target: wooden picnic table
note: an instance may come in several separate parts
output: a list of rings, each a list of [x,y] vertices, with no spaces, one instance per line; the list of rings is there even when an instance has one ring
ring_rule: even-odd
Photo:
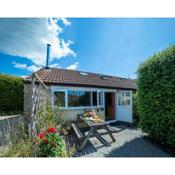
[[[95,137],[102,143],[106,146],[107,146],[111,145],[102,137],[98,131],[100,129],[105,129],[110,136],[114,143],[115,141],[115,139],[112,133],[112,131],[108,124],[104,121],[96,122],[95,121],[88,118],[84,118],[83,116],[79,115],[78,116],[78,120],[76,121],[80,121],[83,122],[88,126],[89,130],[86,136],[83,134],[81,132],[78,127],[79,126],[74,123],[73,125],[72,123],[73,128],[76,133],[77,136],[80,140],[79,150],[82,150],[84,148],[92,134]]]

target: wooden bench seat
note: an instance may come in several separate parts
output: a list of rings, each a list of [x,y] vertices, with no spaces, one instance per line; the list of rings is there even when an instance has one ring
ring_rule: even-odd
[[[84,135],[80,130],[76,124],[77,123],[72,122],[71,124],[72,128],[73,129],[75,133],[77,138],[79,139],[77,140],[82,140],[84,137]]]

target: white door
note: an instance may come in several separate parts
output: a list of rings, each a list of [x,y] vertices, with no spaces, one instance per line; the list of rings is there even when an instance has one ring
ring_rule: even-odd
[[[119,121],[125,122],[132,123],[132,117],[133,119],[132,114],[132,91],[126,91],[120,90],[122,91],[118,91],[117,96],[116,111],[116,120]]]

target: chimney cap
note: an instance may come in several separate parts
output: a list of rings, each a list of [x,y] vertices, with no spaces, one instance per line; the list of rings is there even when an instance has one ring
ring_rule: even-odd
[[[48,43],[47,42],[47,46],[51,47],[50,46],[52,45]]]

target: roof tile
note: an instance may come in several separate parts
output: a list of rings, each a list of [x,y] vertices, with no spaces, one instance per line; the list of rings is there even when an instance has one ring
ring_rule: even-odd
[[[49,84],[68,85],[83,86],[87,86],[113,88],[119,88],[132,89],[136,90],[137,88],[135,80],[131,79],[123,78],[112,76],[105,75],[87,72],[86,71],[87,75],[81,75],[80,72],[84,72],[85,71],[79,71],[63,69],[54,68],[44,69],[45,68],[41,69],[36,72],[37,74],[44,83]]]

